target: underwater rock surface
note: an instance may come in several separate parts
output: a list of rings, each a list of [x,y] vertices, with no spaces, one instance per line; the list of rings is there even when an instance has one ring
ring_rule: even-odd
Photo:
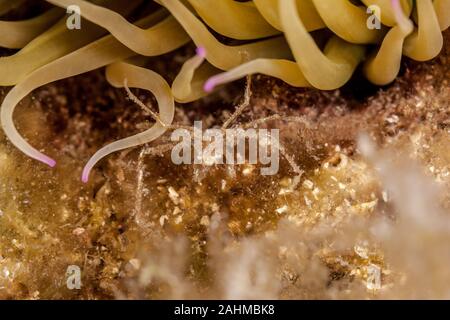
[[[91,181],[85,185],[80,182],[81,166],[98,148],[109,142],[140,131],[147,126],[148,117],[128,99],[125,91],[109,87],[101,70],[48,85],[36,91],[22,102],[15,114],[18,129],[33,144],[56,158],[58,165],[52,170],[17,151],[0,132],[0,298],[52,299],[157,298],[436,298],[449,298],[450,287],[450,142],[449,31],[445,35],[446,48],[438,58],[426,63],[403,62],[402,75],[391,85],[382,89],[363,84],[356,79],[340,90],[326,92],[293,88],[267,77],[254,76],[251,82],[250,104],[236,122],[240,125],[275,115],[280,116],[259,123],[264,128],[279,128],[281,141],[290,159],[281,158],[279,174],[262,177],[255,165],[226,166],[174,165],[170,158],[170,150],[160,147],[169,141],[169,133],[149,145],[109,156],[93,171]],[[189,125],[199,119],[210,126],[221,125],[243,99],[245,83],[239,82],[202,101],[177,107],[174,123]],[[151,68],[171,77],[188,54],[179,51],[170,59],[155,59]],[[67,267],[75,265],[81,269],[81,288],[70,290],[67,285]],[[138,98],[154,106],[153,98],[148,92],[133,90]]]

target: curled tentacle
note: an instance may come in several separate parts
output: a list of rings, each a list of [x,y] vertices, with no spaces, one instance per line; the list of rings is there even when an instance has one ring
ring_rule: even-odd
[[[242,3],[231,0],[188,0],[203,20],[214,30],[223,35],[234,39],[249,40],[267,37],[279,34],[279,31],[274,28],[264,19],[256,8],[252,3]],[[220,15],[216,14],[220,11]]]
[[[242,45],[234,46],[225,45],[219,42],[209,31],[204,24],[193,15],[182,3],[177,0],[159,0],[173,15],[180,23],[198,47],[204,47],[207,52],[206,59],[214,66],[223,70],[228,70],[239,65],[246,60],[251,60],[262,57],[273,58],[289,58],[291,55],[289,48],[283,37],[278,37]]]
[[[356,67],[364,57],[365,50],[363,46],[348,43],[343,40],[336,37],[332,37],[326,46],[323,52],[319,49],[314,40],[305,28],[296,11],[296,7],[295,0],[285,0],[280,2],[279,12],[284,18],[282,22],[286,37],[290,45],[296,60],[303,74],[308,82],[315,87],[324,90],[330,90],[338,88],[347,82],[353,73]]]
[[[397,21],[396,14],[391,3],[391,0],[361,0],[367,7],[374,6],[378,7],[380,12],[375,12],[375,14],[379,14],[378,19],[385,25],[391,27],[397,25]],[[406,17],[410,16],[413,9],[413,0],[400,0],[401,9]]]
[[[360,7],[352,4],[350,0],[336,0],[332,1],[326,0],[313,0],[317,10],[328,28],[334,32],[337,35],[348,42],[361,44],[378,43],[382,40],[386,30],[378,29],[369,29],[367,26],[367,21],[368,17],[366,11]]]
[[[160,41],[156,43],[149,41],[152,31],[143,29],[129,22],[121,15],[113,11],[83,0],[46,0],[49,2],[62,7],[67,7],[71,5],[75,5],[79,6],[83,17],[92,22],[106,29],[117,39],[132,50],[145,56],[153,56],[155,51],[159,50],[165,45],[165,41]],[[167,38],[182,40],[180,41],[188,42],[189,38],[184,30],[178,24],[173,17],[168,17],[166,21],[167,28],[171,31]]]
[[[312,31],[324,28],[326,27],[315,7],[311,0],[296,0],[297,5],[298,13],[305,26],[308,31]],[[260,12],[269,23],[275,28],[281,31],[283,30],[279,13],[278,12],[279,0],[254,0],[255,5]]]
[[[400,69],[404,40],[414,29],[413,22],[406,18],[400,7],[399,0],[393,0],[393,6],[396,13],[396,17],[397,25],[392,28],[385,37],[381,46],[378,51],[368,58],[364,66],[364,72],[367,78],[373,83],[380,85],[386,85],[393,81],[397,75]]]
[[[259,73],[280,79],[289,84],[296,87],[310,87],[310,85],[302,73],[298,65],[294,62],[286,60],[264,59],[255,59],[228,71],[214,76],[208,79],[204,86],[204,91],[211,92],[216,86],[231,82],[238,79],[245,77],[245,76]]]
[[[188,103],[197,100],[206,95],[209,91],[203,90],[203,83],[213,75],[220,71],[208,63],[204,63],[206,55],[206,49],[199,47],[195,56],[185,62],[175,79],[172,85],[172,92],[176,101],[180,103]]]
[[[174,100],[169,86],[165,80],[158,74],[150,70],[122,62],[117,62],[107,67],[106,73],[108,81],[115,87],[124,87],[124,79],[126,79],[129,86],[148,90],[154,94],[158,103],[160,114],[160,119],[164,124],[169,125],[172,123],[174,115]],[[167,129],[165,126],[157,122],[149,129],[141,133],[111,143],[98,150],[89,160],[85,166],[82,173],[82,181],[87,183],[90,172],[97,162],[103,158],[114,152],[144,144],[153,141],[163,134]]]
[[[54,24],[63,14],[62,9],[54,8],[38,16],[30,19],[19,21],[0,21],[0,30],[2,31],[0,34],[0,46],[15,49],[22,48],[37,36]]]
[[[33,40],[17,53],[10,56],[0,58],[0,86],[6,86],[15,85],[23,80],[32,72],[40,67],[88,44],[106,34],[104,29],[87,21],[83,21],[83,26],[81,30],[68,30],[66,24],[66,19],[62,20]],[[123,1],[117,0],[108,1],[103,0],[110,9],[115,10],[126,15],[140,3],[140,0],[130,0],[125,6]]]
[[[431,0],[423,0],[419,1],[416,1],[418,18],[418,29],[406,39],[403,51],[404,55],[418,61],[424,61],[432,59],[438,55],[443,46],[443,38],[439,22]]]

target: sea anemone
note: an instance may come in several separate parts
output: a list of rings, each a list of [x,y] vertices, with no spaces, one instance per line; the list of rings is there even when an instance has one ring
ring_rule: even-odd
[[[386,85],[393,81],[399,72],[403,55],[418,61],[430,60],[438,55],[443,45],[442,31],[450,26],[450,0],[255,0],[246,2],[230,0],[158,0],[158,5],[139,0],[46,0],[53,6],[39,16],[23,21],[0,21],[0,46],[21,50],[9,56],[0,58],[0,86],[14,86],[3,101],[1,108],[1,122],[3,130],[11,142],[27,155],[51,166],[57,164],[54,160],[35,149],[20,135],[13,123],[13,113],[17,104],[34,89],[49,83],[106,66],[107,80],[115,87],[136,87],[151,91],[158,101],[160,114],[157,122],[149,130],[107,145],[94,154],[83,170],[82,181],[87,182],[90,171],[99,160],[113,152],[153,141],[163,134],[173,122],[174,102],[187,103],[205,96],[217,86],[252,74],[259,73],[278,78],[293,86],[332,90],[341,87],[351,78],[358,66],[362,64],[362,71],[369,81],[378,85]],[[136,65],[137,58],[159,56],[184,46],[192,40],[198,48],[197,55],[185,62],[171,88],[161,76],[152,71]],[[63,9],[78,7],[83,19],[80,29],[69,30]],[[0,17],[16,7],[26,5],[26,1],[0,0]],[[151,14],[136,21],[128,22],[133,10],[151,6]],[[221,43],[211,30],[222,36]]]

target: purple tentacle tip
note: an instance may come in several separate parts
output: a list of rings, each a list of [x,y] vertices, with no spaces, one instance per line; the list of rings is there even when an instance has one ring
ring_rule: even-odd
[[[201,57],[204,58],[206,57],[206,49],[203,47],[198,47],[196,50],[196,54]]]
[[[391,4],[393,8],[396,21],[397,21],[397,23],[401,25],[403,11],[399,0],[391,0]]]
[[[89,171],[85,169],[84,169],[82,174],[82,178],[81,179],[83,183],[87,183],[89,179]]]
[[[395,11],[396,10],[401,10],[400,4],[399,0],[391,0],[391,4]]]
[[[214,78],[211,78],[207,80],[204,85],[204,90],[205,92],[209,92],[213,91],[216,85],[216,82]]]
[[[39,159],[37,159],[44,163],[53,168],[54,166],[55,168],[56,162],[56,161],[48,157],[45,156],[43,157]]]

